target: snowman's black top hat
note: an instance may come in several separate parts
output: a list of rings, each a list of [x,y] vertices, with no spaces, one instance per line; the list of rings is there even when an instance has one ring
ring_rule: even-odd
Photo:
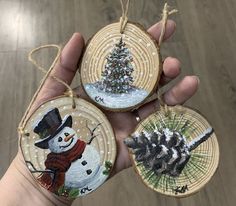
[[[43,149],[48,149],[48,141],[54,137],[65,127],[72,127],[72,117],[70,116],[65,116],[63,120],[62,120],[58,109],[56,108],[54,108],[46,114],[44,116],[40,121],[36,127],[34,128],[34,132],[38,134],[40,138],[40,140],[38,140],[35,142],[35,146],[36,146]]]

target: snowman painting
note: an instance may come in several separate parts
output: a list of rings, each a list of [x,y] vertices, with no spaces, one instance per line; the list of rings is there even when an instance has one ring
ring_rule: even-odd
[[[91,192],[104,182],[107,175],[104,171],[105,167],[100,164],[100,157],[99,153],[94,146],[90,145],[95,137],[94,132],[99,125],[91,131],[91,140],[87,143],[79,138],[80,137],[72,127],[72,116],[66,115],[62,120],[58,109],[54,108],[45,114],[43,117],[34,128],[34,132],[39,135],[39,140],[35,141],[35,146],[42,149],[47,149],[50,151],[44,163],[46,169],[37,178],[42,185],[52,192],[58,194],[61,188],[72,189],[79,191],[75,194],[81,196]]]

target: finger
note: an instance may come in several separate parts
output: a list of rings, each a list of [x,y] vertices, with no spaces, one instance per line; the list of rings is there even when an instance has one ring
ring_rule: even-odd
[[[153,37],[156,41],[158,41],[161,33],[162,26],[162,22],[161,21],[157,23],[152,26],[147,30]],[[168,20],[166,26],[166,30],[164,36],[163,40],[164,39],[165,40],[171,37],[174,32],[176,28],[176,23],[172,20]]]
[[[163,71],[160,81],[160,86],[163,86],[168,83],[172,80],[176,78],[180,73],[181,64],[179,60],[175,58],[171,57],[167,57],[164,61],[163,66]]]
[[[195,94],[198,88],[199,82],[199,78],[196,76],[186,76],[185,78],[176,85],[166,92],[163,97],[166,104],[174,106],[175,105],[182,104],[190,98]],[[138,112],[141,119],[142,120],[144,119],[157,110],[159,106],[158,101],[159,100],[154,100],[144,105],[138,109]]]
[[[86,100],[90,102],[92,102],[92,99],[88,96],[84,90],[85,89],[81,86],[79,86],[73,89],[73,90],[75,94],[79,97],[81,97],[81,98]]]
[[[195,94],[198,88],[199,82],[199,78],[196,76],[187,76],[182,80],[178,83],[178,84],[174,86],[165,93],[163,97],[167,105],[171,105],[182,104]]]
[[[55,76],[68,84],[72,82],[74,76],[77,70],[77,65],[84,45],[84,41],[82,36],[78,33],[75,33],[71,38],[64,48],[61,54],[60,60],[56,65],[51,74]],[[66,89],[64,85],[58,82],[50,76],[46,81],[40,92],[38,96],[39,97],[36,101],[36,103],[40,102],[45,101],[51,98],[62,94],[65,90]]]

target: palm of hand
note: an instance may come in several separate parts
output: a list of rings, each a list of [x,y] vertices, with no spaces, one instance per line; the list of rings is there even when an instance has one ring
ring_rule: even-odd
[[[103,111],[109,120],[114,130],[117,142],[118,149],[116,162],[114,166],[113,175],[122,170],[130,166],[130,161],[127,149],[122,140],[132,133],[137,125],[137,122],[135,116],[132,112],[115,112]],[[74,77],[77,69],[77,65],[84,45],[82,36],[76,32],[63,49],[61,56],[61,61],[57,63],[52,72],[53,75],[67,83],[70,84]],[[197,76],[187,76],[164,94],[163,97],[166,104],[171,105],[182,104],[192,96],[196,92],[199,82]],[[62,95],[66,89],[63,85],[57,82],[53,79],[49,77],[46,81],[37,98],[33,107],[32,111],[44,102],[54,97]],[[177,59],[168,57],[163,61],[163,74],[162,74],[159,86],[162,86],[178,76],[180,72],[180,64]],[[22,155],[19,149],[19,152],[12,165],[12,169],[16,170],[25,177],[27,181],[30,181],[32,185],[36,184],[32,177],[29,173],[24,163]],[[143,119],[156,110],[156,100],[155,100],[140,107],[138,111],[140,118]],[[159,39],[161,28],[161,24],[156,23],[147,31],[157,40]],[[58,201],[69,204],[72,202],[64,202],[64,200],[54,196],[50,196],[49,192],[42,191],[38,186],[34,188],[39,188],[37,192],[46,196],[53,202],[59,205]],[[172,21],[168,21],[166,31],[164,38],[165,39],[169,38],[174,32],[175,28],[175,23]],[[80,87],[78,91],[80,97],[87,99],[87,97]]]
[[[116,138],[117,143],[118,151],[116,162],[113,173],[114,174],[130,166],[130,161],[128,151],[126,147],[123,142],[123,139],[127,137],[133,132],[137,124],[137,122],[133,113],[131,112],[119,112],[115,113],[111,112],[105,112],[105,113],[109,120],[114,130]]]

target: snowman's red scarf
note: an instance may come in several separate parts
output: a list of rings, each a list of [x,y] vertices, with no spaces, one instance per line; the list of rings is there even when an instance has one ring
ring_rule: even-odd
[[[57,192],[60,187],[64,184],[66,171],[70,168],[72,162],[78,159],[84,151],[86,144],[84,141],[78,140],[74,147],[68,151],[59,154],[55,153],[49,153],[45,162],[46,169],[49,170],[54,171],[54,174],[48,173],[44,173],[38,178],[41,184],[46,187],[51,191],[53,192]]]

